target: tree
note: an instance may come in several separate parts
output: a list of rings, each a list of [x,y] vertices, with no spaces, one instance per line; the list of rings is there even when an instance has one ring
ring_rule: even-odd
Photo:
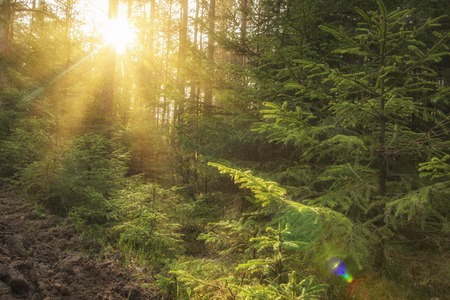
[[[6,74],[4,74],[5,67],[3,62],[4,58],[9,52],[11,40],[10,33],[11,24],[12,20],[12,12],[11,7],[10,0],[4,0],[0,2],[0,69],[1,67],[0,74],[0,88],[2,88],[3,84],[6,80]]]
[[[208,38],[207,55],[207,59],[209,64],[213,64],[215,49],[215,37],[216,31],[215,33],[216,13],[216,0],[210,0],[209,4],[208,17]],[[210,80],[206,80],[205,92],[204,101],[204,112],[207,116],[211,113],[213,104],[213,82]]]
[[[99,99],[101,108],[100,112],[103,116],[106,127],[112,126],[113,115],[114,111],[114,102],[115,80],[116,54],[115,50],[111,44],[106,50],[106,54],[104,76],[104,84],[101,96],[101,99]],[[119,4],[119,0],[109,0],[108,13],[108,17],[111,21],[117,19],[118,15]],[[111,130],[111,128],[106,128],[106,130]]]
[[[291,78],[277,94],[287,94],[295,90],[295,105],[288,102],[280,103],[268,102],[261,113],[266,121],[256,129],[272,141],[294,146],[299,154],[297,163],[290,170],[302,179],[296,182],[303,187],[299,200],[310,205],[330,207],[344,213],[352,219],[363,220],[369,226],[374,226],[384,240],[392,236],[394,241],[384,241],[382,247],[396,247],[394,242],[403,239],[410,242],[410,255],[421,255],[413,249],[433,249],[433,243],[443,243],[448,221],[444,216],[450,212],[450,208],[446,202],[445,184],[423,180],[429,176],[428,170],[437,170],[448,153],[448,136],[450,121],[447,113],[449,89],[444,83],[444,78],[434,69],[448,54],[450,34],[431,31],[439,26],[440,18],[429,18],[424,23],[411,25],[408,21],[413,14],[412,9],[388,11],[382,1],[377,1],[378,10],[367,13],[361,9],[357,9],[360,19],[357,27],[349,32],[342,28],[320,27],[341,43],[321,61],[295,59],[290,69],[297,73],[303,72],[305,76]],[[435,231],[436,235],[430,240],[425,239],[428,231]],[[414,239],[424,241],[419,245],[412,246]],[[429,259],[426,269],[433,264]]]
[[[378,168],[378,191],[380,196],[386,196],[388,180],[396,181],[394,174],[399,172],[397,161],[417,153],[411,161],[403,161],[403,167],[427,158],[430,148],[422,148],[426,145],[433,145],[432,149],[438,153],[444,151],[446,143],[438,136],[431,134],[429,130],[444,130],[447,123],[446,117],[435,103],[445,101],[447,89],[439,83],[439,78],[430,66],[439,61],[448,54],[446,44],[449,36],[437,33],[434,45],[428,46],[419,41],[419,37],[427,30],[436,26],[439,19],[430,19],[419,28],[409,28],[405,20],[411,12],[410,10],[398,11],[388,14],[380,1],[380,11],[376,14],[368,15],[359,10],[363,20],[357,30],[358,34],[351,36],[342,29],[337,30],[322,26],[324,30],[343,42],[343,46],[332,52],[341,60],[331,60],[327,63],[317,63],[304,60],[295,60],[296,67],[306,70],[309,80],[287,83],[285,88],[297,90],[297,96],[304,101],[295,112],[290,112],[287,106],[276,106],[267,103],[268,109],[263,111],[265,118],[275,120],[276,124],[264,125],[259,130],[267,133],[274,140],[315,147],[325,153],[304,151],[303,158],[313,161],[320,161],[325,158],[336,163],[352,163],[355,168]],[[306,104],[315,99],[328,102],[320,112],[312,111]],[[337,166],[332,164],[324,169],[323,176]],[[356,156],[348,147],[362,151]],[[311,136],[305,136],[305,132],[310,132]],[[296,127],[292,127],[295,121]]]
[[[179,98],[177,102],[176,100],[175,114],[174,118],[175,122],[179,123],[185,110],[186,88],[186,63],[188,47],[187,33],[188,31],[188,14],[189,6],[188,0],[182,0],[180,10],[180,24],[179,41],[178,58],[177,75],[178,79]]]
[[[11,39],[10,38],[10,32],[12,16],[12,10],[10,0],[4,0],[0,2],[0,55],[4,55],[8,54],[10,46]]]

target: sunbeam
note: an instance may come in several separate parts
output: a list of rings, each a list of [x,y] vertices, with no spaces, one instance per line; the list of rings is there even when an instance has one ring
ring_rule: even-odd
[[[75,62],[67,68],[64,69],[60,72],[53,76],[47,80],[41,85],[25,95],[24,98],[24,102],[28,102],[33,100],[39,96],[50,87],[63,78],[70,72],[81,65],[94,55],[94,52],[90,52],[77,61]]]

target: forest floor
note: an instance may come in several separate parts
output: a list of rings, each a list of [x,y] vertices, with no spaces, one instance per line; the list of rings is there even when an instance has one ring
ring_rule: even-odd
[[[158,299],[154,291],[140,288],[139,281],[120,263],[120,259],[111,257],[107,258],[92,254],[97,247],[97,254],[101,248],[96,242],[81,238],[74,226],[69,220],[37,212],[32,205],[24,204],[15,197],[4,196],[0,195],[0,300],[24,299],[43,300],[58,300],[63,299],[80,300],[151,299]]]

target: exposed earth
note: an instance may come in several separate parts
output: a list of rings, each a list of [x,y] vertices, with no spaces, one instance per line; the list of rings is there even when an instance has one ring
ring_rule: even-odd
[[[138,280],[134,278],[130,271],[122,266],[119,259],[110,257],[106,258],[91,254],[94,247],[100,249],[99,245],[94,242],[81,239],[75,228],[68,219],[64,219],[36,212],[32,205],[23,204],[16,198],[0,194],[0,300],[24,299],[43,300],[55,300],[66,299],[77,300],[154,299],[158,298],[152,290],[141,289]]]

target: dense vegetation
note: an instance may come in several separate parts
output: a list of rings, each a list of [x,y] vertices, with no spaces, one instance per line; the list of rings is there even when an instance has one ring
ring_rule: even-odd
[[[434,296],[443,299],[450,294],[450,132],[450,19],[442,14],[450,11],[450,2],[443,0],[406,1],[402,0],[369,1],[287,0],[110,1],[103,4],[99,1],[20,1],[2,0],[0,4],[0,185],[22,194],[39,209],[74,219],[83,235],[98,239],[106,252],[121,251],[128,266],[139,270],[164,299],[429,299]],[[106,24],[91,21],[109,10],[109,22],[124,13],[135,32],[127,49],[99,33]],[[112,33],[121,36],[120,27]]]

